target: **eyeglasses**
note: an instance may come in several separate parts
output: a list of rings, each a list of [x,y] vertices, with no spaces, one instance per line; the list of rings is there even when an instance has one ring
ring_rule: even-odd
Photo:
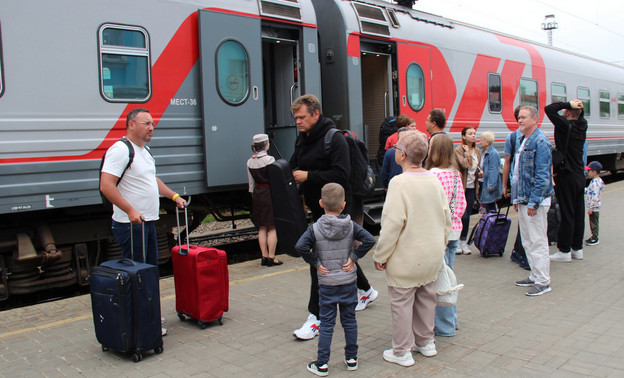
[[[406,151],[399,147],[397,146],[399,145],[395,144],[391,147],[394,149],[402,152],[407,156],[407,155]]]
[[[155,126],[155,123],[153,122],[148,121],[144,121],[140,122],[133,120],[135,122],[141,124],[145,126]]]

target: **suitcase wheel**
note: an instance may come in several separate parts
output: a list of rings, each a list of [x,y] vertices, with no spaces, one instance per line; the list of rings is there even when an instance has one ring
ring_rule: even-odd
[[[134,363],[141,361],[143,356],[142,354],[143,353],[139,351],[132,353],[132,359]]]
[[[200,329],[205,329],[207,326],[207,322],[206,322],[199,320],[198,321],[198,325]]]
[[[182,321],[185,321],[186,318],[185,318],[184,314],[183,314],[180,312],[177,313],[179,319]]]
[[[161,354],[162,353],[164,349],[163,346],[157,346],[154,348],[154,352],[157,354]]]
[[[223,325],[222,317],[220,317],[216,320],[218,320],[219,325]]]

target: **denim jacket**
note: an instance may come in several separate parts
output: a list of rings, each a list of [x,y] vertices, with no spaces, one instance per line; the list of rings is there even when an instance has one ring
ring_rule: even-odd
[[[502,185],[500,171],[500,156],[497,150],[492,146],[490,146],[483,157],[483,168],[484,172],[483,181],[483,185],[481,192],[480,202],[484,204],[492,203],[501,198],[502,190]]]
[[[537,209],[543,200],[549,197],[554,193],[552,179],[552,147],[548,139],[540,129],[536,129],[527,139],[522,153],[517,162],[519,165],[519,175],[517,195],[515,203],[525,204],[530,208]],[[524,137],[518,140],[517,149],[519,149]]]

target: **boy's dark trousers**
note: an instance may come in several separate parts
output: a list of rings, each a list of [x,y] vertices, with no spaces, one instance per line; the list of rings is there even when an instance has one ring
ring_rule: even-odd
[[[589,215],[590,230],[591,230],[592,237],[599,238],[599,212],[597,211],[592,211],[592,214]]]
[[[338,307],[340,310],[340,319],[345,335],[345,359],[356,358],[358,350],[357,339],[357,326],[355,310],[358,300],[356,283],[354,283],[344,285],[332,286],[319,285],[320,309],[320,319],[321,323],[319,333],[317,361],[321,365],[329,362],[333,334],[336,321]]]

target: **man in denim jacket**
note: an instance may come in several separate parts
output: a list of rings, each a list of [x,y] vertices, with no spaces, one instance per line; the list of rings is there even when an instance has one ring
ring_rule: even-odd
[[[512,199],[515,209],[518,213],[522,242],[531,269],[529,278],[515,282],[517,286],[525,286],[530,287],[525,295],[537,296],[551,291],[549,271],[550,267],[549,248],[547,233],[547,215],[551,202],[553,191],[551,166],[552,160],[551,145],[544,133],[537,127],[538,121],[538,112],[536,108],[529,106],[523,106],[520,111],[518,119],[519,127],[522,136],[518,141],[513,171],[512,188]]]

